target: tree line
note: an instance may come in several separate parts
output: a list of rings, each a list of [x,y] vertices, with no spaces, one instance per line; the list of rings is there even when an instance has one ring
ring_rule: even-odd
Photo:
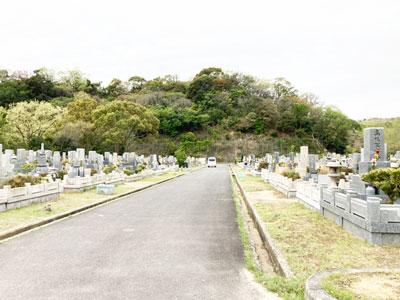
[[[133,76],[126,81],[114,78],[107,86],[92,81],[79,71],[68,71],[57,74],[44,68],[31,73],[19,71],[12,73],[6,70],[0,70],[0,140],[8,148],[37,148],[43,141],[47,147],[65,151],[79,147],[100,151],[132,151],[137,143],[150,142],[158,135],[169,141],[171,147],[166,147],[163,154],[172,154],[179,150],[181,155],[200,153],[216,139],[222,139],[232,133],[277,138],[288,136],[307,141],[317,149],[345,153],[349,143],[352,132],[360,129],[358,122],[350,119],[337,109],[323,106],[313,94],[300,94],[286,79],[261,80],[249,75],[231,72],[225,72],[219,68],[207,68],[202,70],[189,81],[180,81],[177,76],[169,75],[148,80],[138,76]],[[298,145],[293,145],[292,150],[297,150]]]

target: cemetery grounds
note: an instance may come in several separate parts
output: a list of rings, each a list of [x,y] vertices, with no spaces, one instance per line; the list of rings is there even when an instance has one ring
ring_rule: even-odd
[[[255,265],[248,234],[245,230],[241,228],[242,239],[245,248],[247,266],[253,273],[257,281],[270,290],[277,293],[285,299],[304,299],[304,288],[306,279],[315,272],[340,268],[400,268],[400,246],[375,246],[359,239],[319,213],[308,208],[297,202],[296,198],[287,198],[267,184],[260,178],[247,173],[245,178],[238,178],[247,195],[248,199],[256,209],[269,233],[286,259],[294,275],[292,279],[283,278]],[[350,275],[339,273],[328,277],[323,282],[323,287],[332,295],[340,299],[359,299],[363,300],[372,299],[400,299],[400,273],[381,273]],[[245,171],[234,165],[233,170],[236,174]],[[243,220],[239,220],[239,228],[243,226]],[[236,201],[239,193],[233,193]]]

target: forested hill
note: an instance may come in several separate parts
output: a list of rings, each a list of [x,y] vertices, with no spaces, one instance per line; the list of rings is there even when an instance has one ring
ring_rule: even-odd
[[[44,141],[47,148],[64,151],[80,147],[100,151],[133,151],[151,153],[189,155],[214,155],[229,159],[237,155],[254,153],[261,156],[264,152],[278,151],[285,152],[298,150],[301,145],[309,145],[313,151],[326,150],[342,153],[346,151],[352,131],[360,129],[360,125],[336,109],[322,106],[313,94],[300,94],[286,79],[260,80],[249,75],[225,72],[218,68],[202,69],[191,81],[181,81],[175,76],[169,75],[148,80],[136,75],[125,81],[113,79],[108,86],[92,81],[79,71],[55,73],[45,69],[36,70],[31,74],[24,72],[0,71],[1,137],[4,147],[15,148],[19,147],[36,148]]]

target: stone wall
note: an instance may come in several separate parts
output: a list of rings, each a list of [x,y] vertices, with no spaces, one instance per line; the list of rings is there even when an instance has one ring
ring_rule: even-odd
[[[291,197],[296,196],[296,181],[294,181],[290,178],[281,175],[276,173],[270,172],[266,169],[262,169],[261,174],[262,179],[268,182],[276,189],[281,192],[288,197]]]
[[[328,189],[323,189],[321,203],[321,213],[325,216],[334,221],[340,226],[356,235],[360,238],[376,245],[400,245],[400,205],[381,204],[381,198],[369,197],[365,200],[358,198],[356,193],[348,191],[347,195],[341,192]]]
[[[36,185],[32,185],[26,182],[25,187],[16,188],[12,188],[9,186],[4,186],[3,189],[0,189],[0,211],[3,211],[22,207],[32,205],[32,204],[42,202],[59,198],[60,194],[63,190],[63,185],[59,179],[54,182],[50,183],[46,182]]]

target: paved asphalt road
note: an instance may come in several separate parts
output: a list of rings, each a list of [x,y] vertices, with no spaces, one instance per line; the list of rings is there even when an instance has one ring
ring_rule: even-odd
[[[0,299],[24,300],[47,299],[189,299],[265,299],[265,291],[250,280],[245,268],[243,251],[238,230],[229,174],[227,166],[219,166],[214,169],[203,169],[103,206],[61,221],[0,244]]]

